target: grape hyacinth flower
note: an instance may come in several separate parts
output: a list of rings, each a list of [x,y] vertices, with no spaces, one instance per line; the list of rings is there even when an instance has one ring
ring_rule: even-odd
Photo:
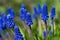
[[[13,9],[9,7],[8,6],[8,10],[7,10],[9,15],[12,15],[10,16],[12,19],[15,18],[15,13]]]
[[[23,8],[21,8],[20,11],[20,19],[24,21],[26,16],[27,10]]]
[[[0,31],[4,30],[1,28],[3,27],[2,18],[0,16]]]
[[[12,15],[7,15],[7,19],[6,26],[9,28],[13,28],[15,25],[14,20],[10,18],[12,17],[9,17]]]
[[[43,8],[42,9],[41,18],[44,22],[46,27],[45,26],[46,30],[46,40],[48,40],[48,28],[47,21],[49,16],[48,15],[48,8],[47,4],[44,4]]]
[[[50,36],[52,36],[53,35],[53,31],[51,29],[50,31]]]
[[[2,28],[3,30],[6,29],[6,23],[7,17],[5,13],[2,13],[1,15],[2,21],[1,25],[2,23]]]
[[[36,7],[34,5],[33,10],[33,18],[36,19],[37,19],[37,16],[36,16],[38,12]]]
[[[25,6],[26,5],[22,4],[20,10],[20,19],[24,21],[26,16],[27,10],[26,11]]]
[[[55,17],[56,13],[55,7],[53,6],[51,10],[51,14],[50,17],[53,18]]]
[[[33,10],[34,10],[33,13],[33,18],[35,18],[36,20],[37,16],[40,16],[41,12],[41,7],[40,3],[38,3],[38,7],[37,9],[34,5]]]
[[[15,25],[14,28],[14,40],[23,40],[23,36],[20,31],[18,27],[18,26]]]
[[[52,21],[51,22],[51,23],[53,27],[53,36],[54,34],[54,21],[56,13],[55,7],[53,6],[51,10],[51,12],[50,16]]]
[[[46,37],[47,35],[46,31],[44,29],[43,34],[43,36]]]
[[[49,16],[48,15],[48,9],[47,4],[44,4],[43,8],[42,9],[41,17],[43,21],[47,21]]]
[[[22,3],[21,8],[25,8],[24,9],[26,8],[24,3],[23,5]]]
[[[31,30],[31,25],[33,24],[32,20],[31,15],[28,11],[26,14],[25,22],[30,28]]]
[[[39,2],[38,4],[38,15],[42,14],[41,13],[41,6]]]

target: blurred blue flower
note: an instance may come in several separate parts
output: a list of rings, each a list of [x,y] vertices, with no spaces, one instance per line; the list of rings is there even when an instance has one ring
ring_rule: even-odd
[[[56,14],[56,10],[54,6],[53,6],[51,10],[51,14],[50,17],[53,18],[54,18]]]
[[[8,13],[11,13],[12,8],[10,7],[8,7],[7,10]]]
[[[53,35],[53,31],[51,29],[50,31],[50,36],[52,36]]]
[[[24,3],[23,5],[22,3],[21,8],[25,8],[24,9],[26,8]]]
[[[22,8],[20,10],[20,18],[21,20],[25,20],[26,15],[27,11],[26,9]]]
[[[44,4],[43,8],[42,9],[41,17],[43,21],[44,21],[48,20],[48,16],[49,18],[48,13],[48,9],[47,4]]]
[[[15,24],[14,20],[9,17],[11,16],[7,15],[6,27],[7,26],[9,28],[13,28]]]
[[[32,20],[31,15],[28,11],[26,14],[26,20],[25,21],[28,26],[33,24]]]
[[[20,31],[18,27],[19,26],[14,26],[14,40],[23,40],[23,36]]]
[[[41,6],[39,2],[38,4],[38,10],[34,5],[33,10],[34,10],[33,13],[33,18],[36,19],[38,14],[40,16],[42,9],[41,11]]]
[[[1,28],[3,28],[3,24],[2,21],[3,23],[1,16],[0,19],[0,31],[4,30]]]
[[[40,14],[42,10],[41,11],[41,6],[39,2],[38,4],[38,15],[40,15]]]
[[[36,7],[34,5],[33,10],[33,18],[36,19],[37,17],[38,11]]]
[[[46,37],[47,35],[46,31],[43,31],[43,36]]]
[[[37,9],[34,5],[33,9],[35,10],[33,11],[36,15],[38,13]]]
[[[5,13],[2,13],[1,15],[2,21],[1,25],[2,23],[2,28],[3,30],[6,29],[6,25],[7,17]]]
[[[12,15],[10,17],[13,19],[15,17],[15,13],[13,9],[9,7],[8,8],[7,12],[8,10],[8,14]]]

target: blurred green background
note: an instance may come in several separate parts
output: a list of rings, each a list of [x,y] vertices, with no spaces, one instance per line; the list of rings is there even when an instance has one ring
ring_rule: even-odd
[[[17,25],[20,26],[20,28],[21,30],[24,31],[24,28],[22,27],[22,24],[18,17],[19,16],[19,11],[21,6],[21,4],[25,4],[26,5],[26,8],[30,12],[33,13],[33,6],[36,6],[36,8],[39,2],[39,1],[42,7],[44,5],[45,2],[48,5],[49,15],[52,7],[54,5],[56,7],[55,30],[56,33],[55,33],[54,40],[60,40],[60,0],[0,0],[0,12],[4,12],[7,13],[7,9],[9,7],[13,8],[15,10],[16,18],[15,18],[15,21]],[[34,31],[33,34],[36,33],[36,30],[33,28],[33,30]],[[33,26],[38,26],[34,24]],[[41,31],[42,32],[42,31]],[[51,37],[50,37],[51,38]],[[41,39],[41,38],[40,38]],[[51,39],[50,39],[51,40]],[[53,40],[53,39],[52,40]]]

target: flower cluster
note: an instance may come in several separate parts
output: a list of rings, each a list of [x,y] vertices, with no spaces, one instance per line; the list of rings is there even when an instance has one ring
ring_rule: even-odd
[[[20,10],[20,19],[24,21],[25,21],[25,22],[28,26],[32,25],[32,20],[31,15],[27,10],[24,5],[23,3]]]
[[[14,21],[15,15],[15,13],[13,9],[9,7],[7,11],[7,14],[3,13],[1,13],[0,20],[0,39],[2,36],[2,32],[6,30],[7,29],[15,28],[14,29],[14,35],[15,33],[14,37],[16,37],[16,39],[14,38],[16,40],[23,40],[23,38],[21,32],[18,31],[20,31],[18,27],[16,26],[14,25],[16,25]],[[8,37],[9,36],[8,31],[5,36]],[[20,38],[20,36],[21,36],[21,37]]]
[[[15,25],[14,30],[14,40],[23,40],[23,37],[17,25],[16,27]]]
[[[15,14],[14,10],[12,8],[8,7],[7,12],[7,16],[5,13],[1,13],[0,20],[0,39],[2,36],[1,35],[2,31],[6,30],[6,28],[10,28],[9,29],[13,28],[14,30],[14,40],[23,40],[23,36],[20,31],[18,25],[17,27],[14,21],[15,15]],[[39,2],[38,4],[38,8],[37,9],[34,5],[33,10],[33,15],[36,19],[38,17],[36,16],[41,17],[41,21],[42,19],[45,24],[46,28],[47,29],[43,31],[43,34],[45,38],[48,34],[47,30],[48,24],[47,26],[47,21],[49,17],[48,12],[48,8],[47,4],[44,4],[42,8]],[[31,13],[27,10],[25,4],[22,4],[20,10],[20,18],[23,22],[24,21],[25,24],[31,27],[32,23],[33,25]],[[56,12],[54,5],[51,10],[51,12],[50,16],[53,22],[53,18],[54,20],[56,13],[55,15],[55,10]],[[50,34],[51,35],[52,35],[53,31],[51,29]],[[9,35],[7,31],[6,36],[8,36]]]

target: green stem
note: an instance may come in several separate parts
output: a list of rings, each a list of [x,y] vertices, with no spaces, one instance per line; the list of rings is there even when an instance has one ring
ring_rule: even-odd
[[[45,21],[46,31],[46,40],[48,40],[48,28],[47,21]]]

